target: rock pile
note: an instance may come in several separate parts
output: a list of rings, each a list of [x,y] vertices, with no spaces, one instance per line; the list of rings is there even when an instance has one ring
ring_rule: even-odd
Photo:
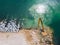
[[[44,30],[47,34],[46,35],[42,35],[40,31],[40,41],[41,45],[54,45],[53,42],[53,31],[50,29],[45,27],[44,29],[46,30]]]

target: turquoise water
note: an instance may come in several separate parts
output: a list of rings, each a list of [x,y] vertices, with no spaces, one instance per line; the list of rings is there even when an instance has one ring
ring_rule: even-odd
[[[0,0],[0,21],[3,20],[7,19],[7,21],[11,20],[11,19],[17,19],[17,21],[23,23],[23,26],[24,28],[36,28],[37,27],[37,20],[38,20],[38,18],[41,18],[43,20],[44,25],[46,25],[49,26],[54,29],[54,39],[56,43],[56,45],[59,45],[60,43],[59,42],[60,42],[60,1],[59,0]],[[44,12],[44,10],[43,11],[40,11],[41,13],[38,13],[36,12],[35,7],[37,7],[38,3],[39,5],[43,5],[43,8],[47,8],[47,9],[45,9],[46,11]],[[44,13],[43,13],[44,12]],[[42,13],[42,14],[41,14]]]

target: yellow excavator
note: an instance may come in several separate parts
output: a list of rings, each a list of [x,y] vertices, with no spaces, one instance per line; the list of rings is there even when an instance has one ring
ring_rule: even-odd
[[[40,30],[41,34],[44,36],[48,35],[46,34],[48,33],[44,31],[44,26],[41,18],[39,18],[38,21],[38,30]]]

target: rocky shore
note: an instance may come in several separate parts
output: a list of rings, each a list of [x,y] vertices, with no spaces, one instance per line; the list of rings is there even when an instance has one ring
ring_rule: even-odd
[[[44,28],[44,32],[41,32],[41,30],[35,29],[22,29],[17,32],[13,33],[15,32],[0,32],[0,44],[2,45],[6,45],[4,44],[9,45],[14,45],[12,44],[17,45],[54,45],[53,36],[53,30],[50,28],[46,26]],[[12,41],[13,41],[13,42],[12,43]],[[17,41],[17,42],[16,43],[16,41]]]
[[[54,45],[53,38],[53,30],[48,27],[43,28],[46,29],[43,31],[46,31],[42,33],[41,31],[40,33],[40,44],[43,45]]]

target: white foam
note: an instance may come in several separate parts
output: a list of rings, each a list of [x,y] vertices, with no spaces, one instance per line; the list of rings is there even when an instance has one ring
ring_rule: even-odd
[[[0,24],[0,31],[3,32],[18,32],[20,27],[20,24],[16,25],[16,22],[13,20],[9,21],[9,22],[5,28],[5,26],[7,22],[5,21],[1,21]]]

